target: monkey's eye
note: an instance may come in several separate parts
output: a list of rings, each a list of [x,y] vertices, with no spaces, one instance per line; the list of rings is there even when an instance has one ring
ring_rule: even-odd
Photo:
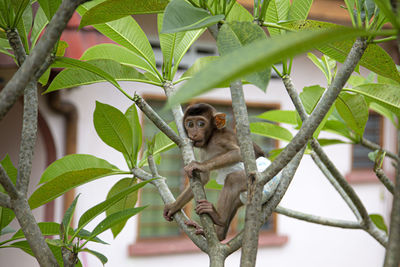
[[[197,126],[201,128],[203,128],[205,126],[205,122],[201,120],[200,119],[197,123]]]
[[[188,121],[186,124],[187,127],[189,128],[193,128],[194,126],[194,122],[192,121]]]

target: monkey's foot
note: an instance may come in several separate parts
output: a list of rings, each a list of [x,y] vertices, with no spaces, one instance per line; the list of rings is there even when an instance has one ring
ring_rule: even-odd
[[[200,226],[195,222],[191,220],[187,221],[185,221],[185,225],[189,226],[190,227],[194,227],[196,230],[195,234],[198,235],[203,235],[204,237],[204,231],[201,226]]]

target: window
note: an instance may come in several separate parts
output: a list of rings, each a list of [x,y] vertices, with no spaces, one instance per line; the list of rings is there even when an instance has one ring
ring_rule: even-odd
[[[351,182],[357,183],[358,182],[373,182],[378,180],[373,172],[374,163],[368,158],[368,153],[372,151],[359,144],[357,144],[352,146],[352,158],[351,173],[345,177]],[[368,121],[365,128],[364,134],[364,138],[377,144],[382,144],[382,135],[383,121],[381,115],[371,112],[369,115]]]
[[[153,186],[149,185],[141,190],[141,205],[148,205],[150,206],[139,214],[138,241],[130,247],[132,254],[136,255],[157,254],[163,253],[154,248],[159,246],[161,250],[166,248],[161,248],[160,238],[165,238],[166,242],[171,243],[171,239],[181,243],[180,239],[185,239],[184,233],[183,235],[175,222],[167,222],[162,216],[164,205],[156,189]],[[158,166],[160,175],[167,177],[167,183],[175,197],[176,198],[186,185],[183,170],[183,164],[179,148],[174,148],[162,154],[161,164]],[[244,208],[241,208],[232,222],[228,235],[236,233],[242,229],[244,225]],[[223,104],[219,103],[211,103],[218,111],[225,112],[227,116],[228,127],[233,127],[234,122],[233,115],[230,103]],[[254,136],[254,140],[259,144],[266,153],[272,149],[276,149],[276,144],[275,140],[260,136]],[[143,118],[144,138],[150,138],[159,131],[147,118]],[[263,225],[263,232],[271,234],[275,232],[276,228],[276,215],[273,215],[271,219]],[[264,106],[254,107],[250,105],[248,109],[250,120],[256,120],[250,116],[260,114],[269,109]],[[206,189],[207,199],[216,204],[220,190],[211,189]],[[165,101],[154,100],[148,96],[147,101],[155,111],[161,110]],[[199,221],[198,217],[193,208],[195,204],[193,202],[186,205],[186,212],[188,216],[197,221]],[[173,121],[172,113],[159,113],[161,117],[168,122]],[[286,242],[286,237],[280,237],[281,239],[271,241],[274,243],[281,244]],[[185,250],[189,249],[190,245],[195,246],[189,241],[183,245]],[[158,242],[150,242],[156,238]],[[271,244],[269,240],[266,244]],[[148,247],[147,251],[144,247]]]

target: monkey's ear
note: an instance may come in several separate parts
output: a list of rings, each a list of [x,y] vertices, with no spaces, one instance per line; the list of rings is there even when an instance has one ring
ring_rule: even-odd
[[[224,113],[216,113],[214,116],[214,118],[215,124],[218,129],[221,129],[225,127],[226,125],[226,114]]]

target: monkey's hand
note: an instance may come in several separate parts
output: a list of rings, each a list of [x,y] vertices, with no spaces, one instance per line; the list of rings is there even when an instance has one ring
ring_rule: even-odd
[[[208,214],[211,218],[215,225],[224,226],[224,224],[221,219],[220,216],[212,203],[204,199],[202,200],[197,201],[197,205],[195,209],[196,213],[200,215],[203,214]]]
[[[176,207],[176,205],[174,201],[173,203],[169,203],[164,206],[163,217],[168,221],[172,221],[173,219],[173,215],[179,210]]]
[[[187,221],[185,221],[185,223],[187,226],[194,227],[196,230],[195,234],[198,235],[203,235],[204,237],[204,231],[201,226],[200,226],[195,222],[191,220]]]
[[[192,161],[192,162],[185,166],[184,169],[185,172],[189,178],[193,177],[193,172],[195,171],[206,172],[208,170],[204,165],[204,164],[194,161]]]

